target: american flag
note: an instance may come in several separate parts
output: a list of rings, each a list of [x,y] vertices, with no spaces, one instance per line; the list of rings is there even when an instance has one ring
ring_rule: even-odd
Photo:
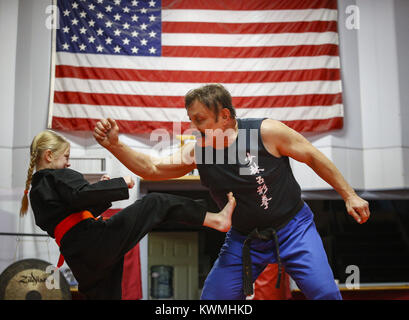
[[[92,130],[99,119],[109,117],[116,119],[122,133],[145,133],[161,127],[171,131],[174,123],[182,123],[182,131],[190,126],[184,104],[184,96],[189,90],[207,83],[222,83],[230,92],[239,117],[266,117],[279,120],[300,132],[319,132],[342,128],[343,112],[337,25],[337,0],[156,0],[58,0],[58,27],[55,32],[53,76],[50,93],[50,106],[49,127],[62,130]]]

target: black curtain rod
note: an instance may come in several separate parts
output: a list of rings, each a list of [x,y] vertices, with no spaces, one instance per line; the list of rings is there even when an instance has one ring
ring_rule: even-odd
[[[49,235],[47,234],[43,234],[27,233],[10,233],[0,232],[0,236],[23,236],[40,237],[49,237]]]

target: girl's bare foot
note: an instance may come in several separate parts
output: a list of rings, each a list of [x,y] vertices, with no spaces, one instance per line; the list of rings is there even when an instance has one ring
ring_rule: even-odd
[[[236,205],[236,201],[234,197],[232,191],[227,195],[228,201],[224,208],[218,213],[213,213],[207,212],[203,225],[217,230],[223,232],[227,232],[231,227],[231,218]]]

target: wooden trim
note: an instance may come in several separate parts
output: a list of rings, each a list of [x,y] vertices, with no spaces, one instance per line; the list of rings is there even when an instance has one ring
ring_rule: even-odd
[[[398,290],[409,290],[409,284],[395,284],[397,285],[389,284],[384,284],[386,285],[378,284],[372,284],[374,285],[369,284],[365,285],[361,285],[359,289],[353,289],[355,288],[348,289],[345,284],[343,284],[338,286],[341,292],[346,291],[377,291]],[[297,288],[290,291],[294,292],[301,292],[301,290]]]
[[[162,183],[166,181],[200,181],[200,176],[196,175],[185,175],[185,176],[177,178],[170,179],[164,180],[146,180],[140,177],[141,183],[147,182],[152,183]]]

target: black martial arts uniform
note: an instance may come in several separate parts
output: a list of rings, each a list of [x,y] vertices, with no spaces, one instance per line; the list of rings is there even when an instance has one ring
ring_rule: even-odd
[[[79,291],[89,299],[121,299],[122,287],[121,288],[124,255],[138,243],[152,228],[165,221],[171,221],[196,225],[202,225],[206,214],[206,207],[204,202],[174,195],[158,193],[150,193],[107,220],[99,219],[89,219],[81,221],[67,232],[62,238],[60,250],[79,284]],[[111,206],[111,202],[129,198],[128,188],[123,178],[116,178],[89,184],[80,173],[70,169],[43,169],[33,175],[30,201],[36,224],[54,238],[54,229],[62,220],[74,213],[87,210],[97,217]]]

